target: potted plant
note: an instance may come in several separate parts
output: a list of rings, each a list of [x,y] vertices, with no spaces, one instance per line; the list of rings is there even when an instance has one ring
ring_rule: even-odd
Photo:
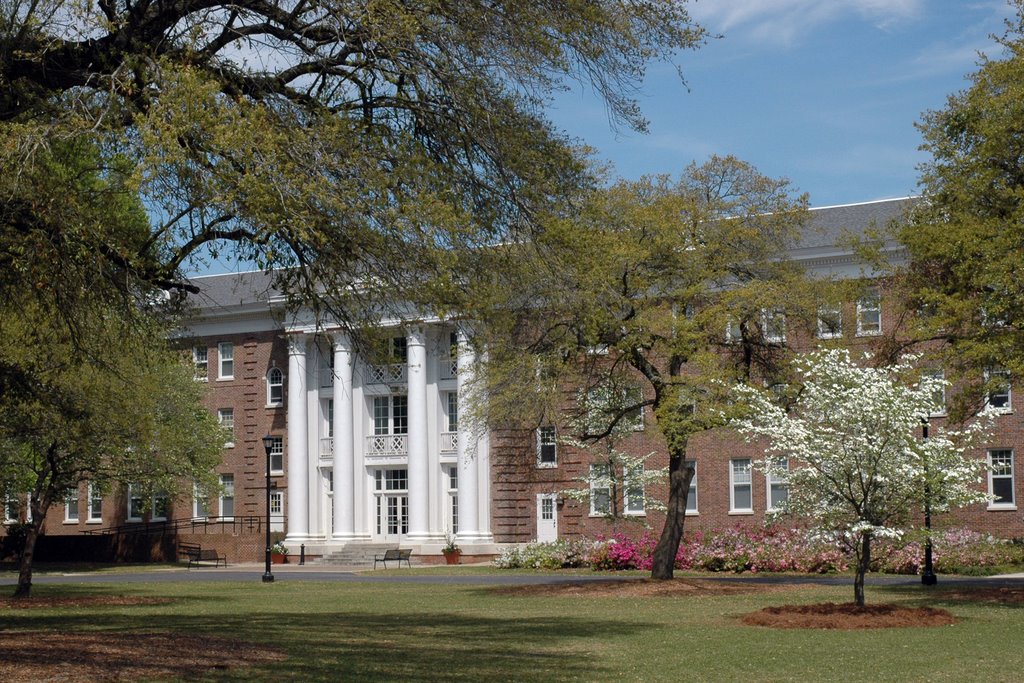
[[[445,540],[445,544],[442,549],[442,552],[446,560],[446,563],[450,565],[455,565],[460,563],[461,553],[462,552],[452,535],[446,533]]]
[[[271,559],[273,564],[280,564],[287,563],[288,550],[280,540],[271,547]]]

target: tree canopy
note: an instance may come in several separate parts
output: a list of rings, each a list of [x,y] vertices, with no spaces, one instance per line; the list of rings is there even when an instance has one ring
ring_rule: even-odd
[[[792,192],[787,181],[764,177],[748,164],[731,157],[717,157],[689,167],[677,179],[654,177],[619,182],[581,197],[580,215],[567,218],[545,232],[543,258],[525,264],[515,298],[533,304],[490,319],[486,385],[491,422],[582,425],[576,437],[586,442],[607,438],[640,410],[650,411],[667,445],[670,484],[666,524],[655,557],[653,576],[670,579],[685,517],[686,493],[694,471],[685,465],[691,436],[723,425],[729,384],[737,380],[784,382],[787,334],[813,320],[817,305],[798,265],[786,257],[806,217],[805,198]],[[577,387],[584,398],[598,391],[603,401],[567,400],[567,387]],[[563,411],[588,413],[583,420],[563,419]]]
[[[1024,4],[1016,1],[1017,18],[1008,22],[1007,33],[998,41],[1002,53],[996,58],[982,57],[968,89],[950,96],[944,108],[926,113],[919,127],[925,140],[922,147],[932,158],[921,167],[923,199],[898,234],[909,250],[908,299],[917,311],[918,339],[945,340],[948,366],[972,370],[974,383],[980,386],[981,367],[1005,366],[1019,373],[1024,372],[1024,192],[1024,30]],[[977,410],[976,400],[966,413]]]
[[[641,0],[518,3],[510,0],[409,3],[398,0],[309,1],[109,0],[1,0],[0,19],[0,167],[30,172],[45,161],[39,154],[53,141],[85,136],[98,146],[102,170],[119,164],[131,189],[142,196],[152,223],[141,240],[110,243],[101,232],[85,231],[81,239],[114,267],[152,285],[181,292],[195,289],[182,275],[188,261],[216,253],[278,271],[279,286],[311,303],[328,302],[342,319],[375,310],[365,299],[378,290],[392,298],[451,307],[467,282],[452,275],[478,246],[525,237],[590,177],[573,146],[547,123],[541,109],[551,91],[574,81],[603,95],[612,121],[640,130],[646,125],[632,97],[651,60],[673,60],[679,50],[701,45],[706,33],[688,17],[684,3]],[[1,198],[11,224],[43,232],[43,240],[62,237],[60,226],[33,222],[23,184],[14,183]]]

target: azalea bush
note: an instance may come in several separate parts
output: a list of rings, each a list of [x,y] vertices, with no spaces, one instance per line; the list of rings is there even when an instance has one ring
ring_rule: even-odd
[[[933,567],[937,573],[969,573],[980,568],[1024,564],[1024,545],[996,538],[968,529],[957,528],[936,532],[933,536]],[[879,543],[873,558],[872,567],[874,571],[902,574],[921,574],[924,562],[924,540],[914,539],[905,542],[889,540]]]
[[[520,568],[545,569],[554,569],[580,567],[585,566],[593,541],[582,539],[568,540],[563,539],[552,542],[532,542],[521,547],[513,546],[506,548],[495,561],[496,567],[509,569]]]

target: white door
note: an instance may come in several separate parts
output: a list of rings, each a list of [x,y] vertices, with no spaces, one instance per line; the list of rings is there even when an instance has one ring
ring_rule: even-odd
[[[408,486],[407,469],[386,470],[379,469],[374,471],[376,514],[376,535],[379,540],[392,543],[400,542],[408,532],[409,512],[407,496]]]
[[[536,537],[538,542],[546,542],[558,540],[558,532],[556,498],[556,494],[537,494],[537,532]]]

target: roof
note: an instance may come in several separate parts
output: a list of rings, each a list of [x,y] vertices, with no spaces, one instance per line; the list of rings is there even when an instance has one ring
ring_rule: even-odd
[[[918,200],[915,196],[809,209],[808,224],[797,247],[798,251],[821,249],[846,244],[851,236],[862,235],[867,230],[885,228],[892,220],[901,218]],[[248,307],[268,305],[271,298],[281,295],[273,286],[273,274],[260,271],[245,272],[195,277],[189,281],[200,288],[200,293],[189,298],[205,314]]]

